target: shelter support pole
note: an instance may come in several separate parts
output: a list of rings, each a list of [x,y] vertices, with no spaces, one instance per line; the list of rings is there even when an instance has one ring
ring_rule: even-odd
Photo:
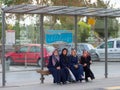
[[[74,16],[75,20],[75,37],[74,39],[75,43],[74,41],[75,45],[75,49],[77,52],[77,15]]]
[[[6,82],[5,78],[6,80],[5,75],[6,77],[5,73],[6,75],[5,68],[5,14],[6,13],[2,12],[2,86],[5,86]]]
[[[41,53],[40,52],[41,56],[40,54],[41,58],[41,64],[42,62],[41,66],[41,70],[45,69],[44,68],[43,61],[44,63],[44,49],[43,51],[44,45],[43,47],[44,41],[44,34],[43,23],[43,19],[44,17],[42,13],[40,16],[40,38],[41,50],[40,49]],[[42,74],[40,79],[41,81],[41,83],[44,83],[44,76]]]
[[[104,17],[104,25],[105,37],[105,78],[108,78],[108,56],[107,53],[108,55],[107,48],[108,48],[107,45],[108,34],[107,21],[107,17]]]

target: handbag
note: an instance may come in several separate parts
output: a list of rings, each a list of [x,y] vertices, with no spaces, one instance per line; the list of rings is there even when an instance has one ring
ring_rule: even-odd
[[[75,81],[76,80],[75,77],[70,69],[68,69],[69,73],[69,81]]]

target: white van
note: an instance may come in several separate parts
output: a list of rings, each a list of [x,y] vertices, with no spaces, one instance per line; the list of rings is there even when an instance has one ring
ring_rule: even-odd
[[[113,38],[115,39],[110,39],[107,41],[108,49],[108,61],[120,61],[120,38]],[[99,55],[100,60],[105,60],[105,42],[103,42],[95,48],[96,52],[98,52],[98,57]]]

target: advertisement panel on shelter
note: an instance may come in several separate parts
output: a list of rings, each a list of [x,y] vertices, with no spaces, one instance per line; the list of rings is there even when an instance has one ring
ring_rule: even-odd
[[[45,35],[47,45],[48,44],[57,42],[61,42],[72,43],[73,41],[73,36],[71,31],[67,30],[46,30]]]

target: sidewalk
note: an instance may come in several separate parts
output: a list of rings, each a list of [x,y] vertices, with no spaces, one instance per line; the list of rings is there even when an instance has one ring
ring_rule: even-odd
[[[80,82],[74,83],[69,83],[65,85],[58,85],[54,84],[50,81],[49,80],[44,83],[45,84],[35,83],[27,85],[17,86],[12,86],[0,87],[0,90],[120,90],[120,77],[115,77],[113,78],[109,78],[105,79],[105,78],[100,79],[96,79],[92,81],[88,82],[87,83],[83,81],[81,84]]]
[[[0,86],[0,90],[31,90],[63,90],[61,89],[68,90],[120,90],[119,86],[120,86],[120,71],[119,73],[120,63],[118,62],[109,62],[108,71],[108,77],[110,78],[104,78],[104,62],[94,62],[92,65],[91,69],[92,69],[95,75],[96,79],[92,81],[87,83],[83,81],[82,83],[75,83],[64,85],[59,85],[53,84],[53,79],[51,75],[47,76],[45,76],[44,84],[40,84],[40,74],[36,73],[36,71],[35,70],[40,68],[41,67],[29,66],[27,68],[24,66],[12,66],[11,65],[10,70],[7,74],[6,72],[6,81],[7,79],[6,87],[4,88]],[[2,76],[1,78],[2,73],[0,73],[0,79],[2,82]],[[119,88],[119,89],[115,89],[115,88]],[[1,66],[0,68],[1,70]]]
[[[38,69],[40,69],[40,67],[34,66],[30,67],[32,66],[23,66],[25,65],[19,66],[13,66],[15,65],[9,67],[9,70],[5,70],[8,72],[13,72],[26,71],[32,71]],[[0,63],[0,74],[2,71],[2,65]]]

